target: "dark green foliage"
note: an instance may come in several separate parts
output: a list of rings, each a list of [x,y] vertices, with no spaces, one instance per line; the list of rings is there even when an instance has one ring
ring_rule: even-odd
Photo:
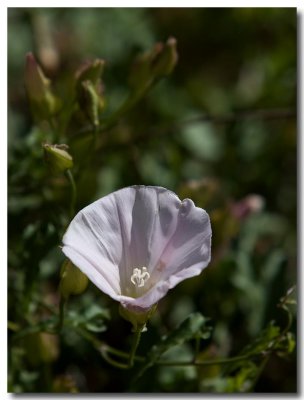
[[[175,346],[181,346],[186,342],[192,339],[208,339],[210,336],[211,327],[206,326],[207,319],[198,313],[193,313],[174,330],[167,335],[163,337],[160,342],[152,347],[147,356],[147,363],[140,373],[142,374],[150,367],[158,361],[161,356]]]
[[[76,311],[70,311],[67,316],[67,323],[74,327],[79,327],[84,328],[91,332],[103,332],[108,328],[104,321],[110,319],[110,315],[108,310],[104,309],[99,306],[92,304],[92,305],[83,310],[81,310],[77,313]]]

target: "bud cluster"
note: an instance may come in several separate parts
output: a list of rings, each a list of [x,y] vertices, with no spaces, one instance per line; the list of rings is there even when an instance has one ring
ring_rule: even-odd
[[[129,83],[131,88],[135,91],[140,91],[144,90],[152,84],[154,80],[170,74],[173,70],[177,62],[178,58],[176,47],[177,42],[175,38],[171,37],[164,43],[156,43],[152,50],[141,55],[135,60],[129,76]]]

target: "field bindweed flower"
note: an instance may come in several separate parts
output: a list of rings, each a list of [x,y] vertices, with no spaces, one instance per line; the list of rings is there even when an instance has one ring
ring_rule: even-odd
[[[193,200],[187,199],[181,201],[176,194],[162,187],[144,186],[133,186],[119,190],[100,199],[86,207],[77,214],[70,224],[63,238],[63,253],[102,291],[120,303],[126,311],[143,313],[149,311],[169,290],[185,279],[198,275],[209,263],[211,256],[211,229],[209,217],[205,210],[194,206]]]

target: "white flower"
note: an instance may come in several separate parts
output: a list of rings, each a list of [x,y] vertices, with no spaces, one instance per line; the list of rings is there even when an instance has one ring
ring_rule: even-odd
[[[196,207],[190,199],[181,200],[172,192],[162,187],[142,186],[132,186],[115,192],[98,200],[81,210],[71,222],[63,238],[63,252],[99,289],[130,310],[147,311],[163,297],[169,290],[185,279],[198,275],[208,265],[211,255],[211,228],[208,214],[203,209]]]

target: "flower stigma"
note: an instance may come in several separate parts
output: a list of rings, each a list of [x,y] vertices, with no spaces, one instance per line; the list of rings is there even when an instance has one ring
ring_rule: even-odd
[[[145,267],[138,267],[140,268],[135,268],[133,269],[133,273],[131,277],[131,281],[135,286],[140,287],[144,287],[145,284],[150,277],[150,275],[147,271],[147,268]]]

